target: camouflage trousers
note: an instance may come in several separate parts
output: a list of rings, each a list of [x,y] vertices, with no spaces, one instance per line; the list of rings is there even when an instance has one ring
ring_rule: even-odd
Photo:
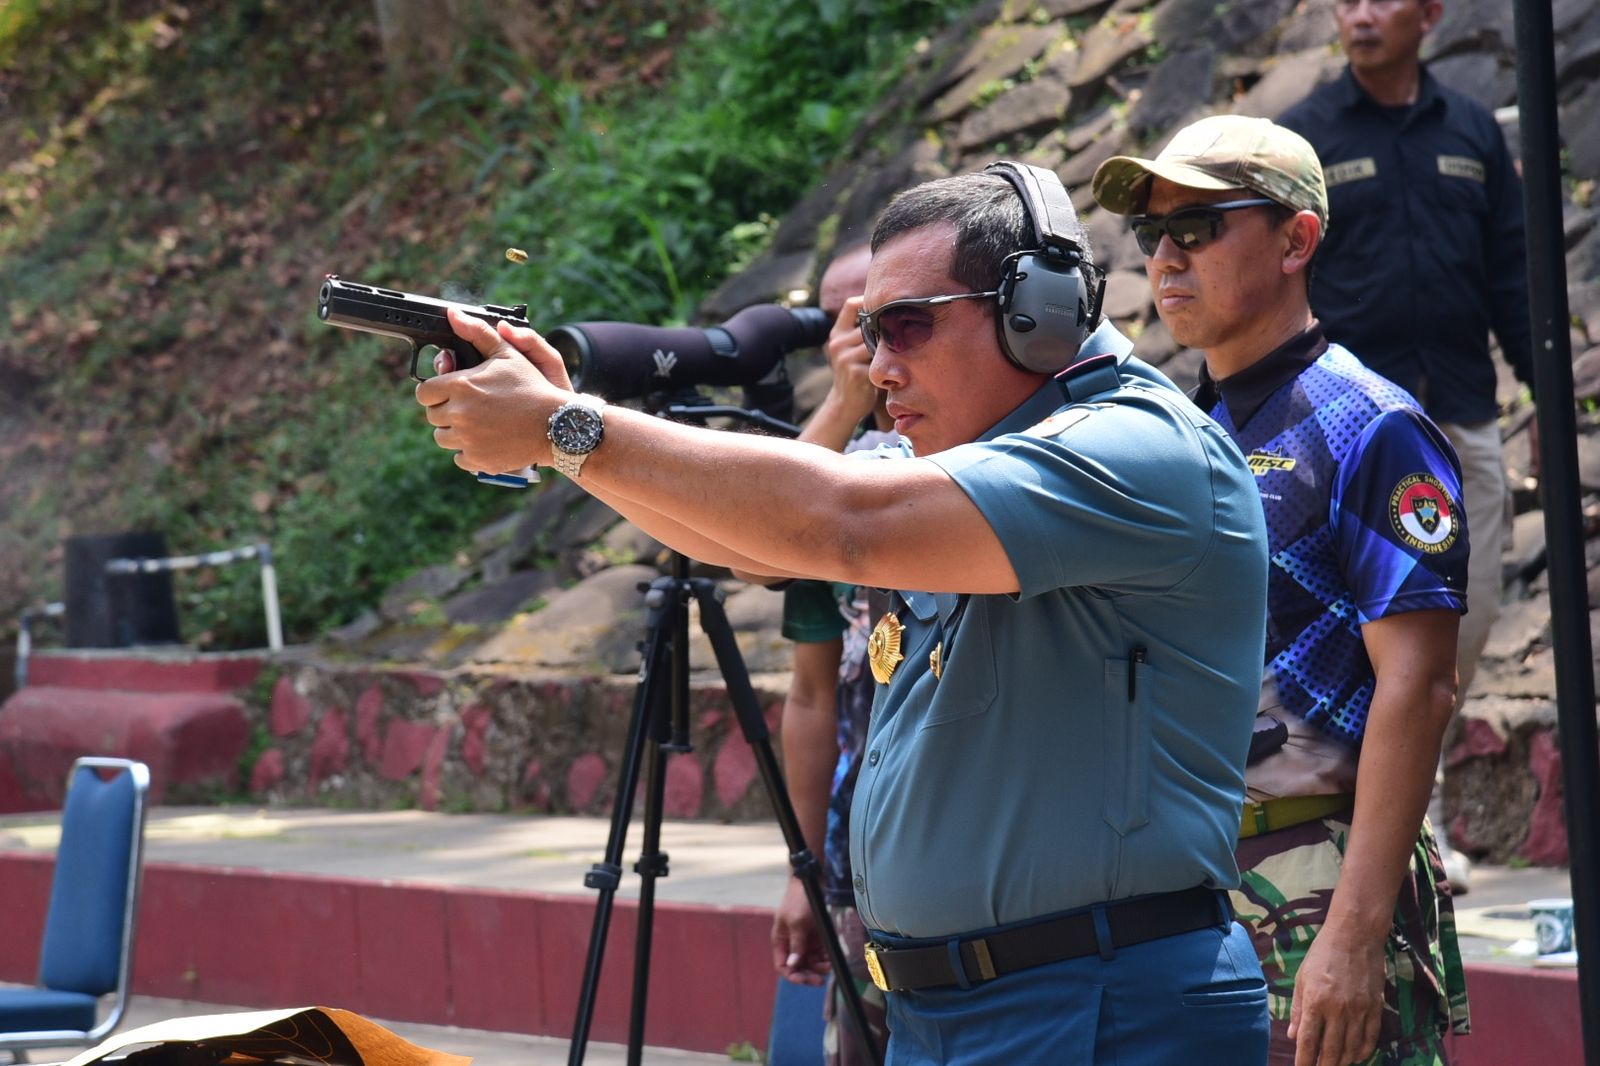
[[[1431,827],[1425,823],[1416,845],[1410,870],[1402,885],[1385,951],[1385,1000],[1376,1053],[1362,1066],[1417,1066],[1447,1063],[1444,1042],[1447,1033],[1466,1034],[1470,1029],[1465,983],[1450,892]],[[1236,854],[1242,875],[1241,888],[1231,893],[1237,919],[1249,930],[1268,984],[1272,1033],[1269,1063],[1294,1063],[1294,1044],[1286,1038],[1295,978],[1311,942],[1323,924],[1340,871],[1350,826],[1348,813],[1240,840]]]
[[[830,907],[829,911],[844,953],[851,963],[852,977],[860,994],[872,1039],[877,1045],[879,1061],[883,1058],[888,1038],[885,995],[872,982],[866,968],[864,950],[866,931],[855,907]],[[862,1052],[853,1024],[839,1015],[847,1012],[843,994],[830,976],[826,998],[824,1044],[828,1066],[864,1066],[873,1060]]]

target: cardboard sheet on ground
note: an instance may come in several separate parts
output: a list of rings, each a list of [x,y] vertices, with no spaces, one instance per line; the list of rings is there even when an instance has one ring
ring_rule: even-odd
[[[1512,904],[1499,904],[1477,908],[1463,908],[1458,906],[1455,910],[1456,932],[1462,936],[1470,936],[1509,943],[1534,937],[1534,927],[1531,915],[1526,907]]]
[[[268,1062],[278,1066],[469,1066],[471,1058],[417,1046],[358,1014],[337,1008],[303,1007],[268,1011],[211,1014],[170,1019],[122,1032],[70,1060],[65,1066],[88,1066],[105,1061],[125,1062],[132,1066],[249,1066]]]

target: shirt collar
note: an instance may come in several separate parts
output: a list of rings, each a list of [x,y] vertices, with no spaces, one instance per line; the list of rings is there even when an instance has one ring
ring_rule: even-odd
[[[1391,110],[1378,103],[1363,90],[1348,65],[1335,84],[1334,95],[1341,108],[1348,109],[1364,106],[1383,111]],[[1437,81],[1431,76],[1425,63],[1419,65],[1419,80],[1417,100],[1407,112],[1408,119],[1436,106],[1444,106],[1444,100]]]
[[[1038,423],[1062,407],[1064,401],[1061,387],[1052,376],[1044,380],[1038,389],[980,437],[978,441],[989,441],[1008,433],[1019,432]],[[1102,320],[1098,327],[1083,341],[1076,358],[1080,360],[1109,353],[1117,356],[1121,364],[1119,373],[1127,366],[1132,344],[1109,320]]]
[[[1200,383],[1193,395],[1194,400],[1203,410],[1212,411],[1219,401],[1226,404],[1229,417],[1235,429],[1241,429],[1267,399],[1283,385],[1293,380],[1327,350],[1328,344],[1319,322],[1313,321],[1312,325],[1289,339],[1256,362],[1221,381],[1212,378],[1203,362],[1199,372]]]

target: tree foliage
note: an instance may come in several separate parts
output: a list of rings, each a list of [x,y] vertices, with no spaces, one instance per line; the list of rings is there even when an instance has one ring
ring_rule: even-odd
[[[409,571],[450,558],[479,525],[521,503],[516,494],[481,488],[434,448],[403,381],[404,350],[317,324],[312,309],[324,272],[419,291],[528,301],[543,325],[587,317],[676,322],[762,242],[769,223],[815,180],[918,37],[967,4],[951,0],[634,0],[496,4],[493,29],[472,33],[440,68],[413,72],[415,105],[389,97],[373,9],[332,7],[309,0],[13,0],[0,6],[0,322],[0,372],[8,376],[0,415],[0,627],[27,605],[59,597],[63,537],[138,528],[161,529],[175,551],[205,551],[266,537],[276,548],[289,637],[303,640],[351,618]],[[204,572],[179,578],[184,635],[204,648],[261,644],[258,596],[249,574]],[[511,243],[537,253],[528,267],[511,268],[500,253]]]

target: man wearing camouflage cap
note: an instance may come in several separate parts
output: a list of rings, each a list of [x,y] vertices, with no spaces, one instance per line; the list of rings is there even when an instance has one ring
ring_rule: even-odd
[[[1265,666],[1237,857],[1244,881],[1232,899],[1255,944],[1272,992],[1274,1064],[1442,1063],[1445,1033],[1466,1031],[1466,1004],[1449,891],[1425,811],[1456,687],[1455,642],[1465,598],[1468,547],[1456,453],[1410,395],[1325,338],[1307,303],[1307,273],[1329,221],[1323,175],[1313,148],[1296,134],[1263,119],[1217,115],[1184,128],[1155,159],[1111,158],[1093,177],[1093,196],[1107,210],[1130,216],[1159,313],[1178,344],[1203,350],[1205,363],[1194,399],[1226,429],[1249,459],[1267,517],[1270,563]]]

